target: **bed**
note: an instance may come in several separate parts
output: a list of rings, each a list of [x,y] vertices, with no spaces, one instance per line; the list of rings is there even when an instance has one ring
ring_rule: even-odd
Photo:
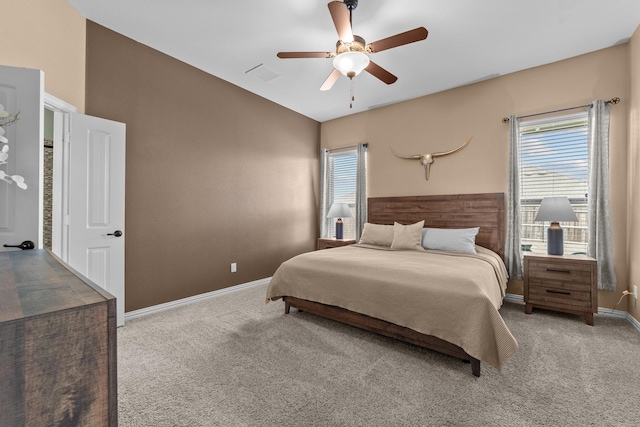
[[[273,276],[267,292],[267,302],[282,298],[285,303],[285,313],[289,314],[291,307],[456,357],[470,363],[473,375],[480,376],[481,361],[500,369],[517,348],[517,344],[498,312],[505,292],[507,279],[503,261],[504,247],[504,195],[500,193],[370,198],[368,202],[368,222],[375,224],[412,224],[424,220],[424,228],[461,228],[480,227],[476,237],[477,255],[432,250],[424,251],[393,250],[369,245],[354,245],[302,254],[282,264]]]

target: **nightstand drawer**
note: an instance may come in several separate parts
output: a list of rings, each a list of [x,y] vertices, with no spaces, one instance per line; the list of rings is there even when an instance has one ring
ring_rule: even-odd
[[[573,263],[569,263],[529,262],[528,271],[529,278],[537,278],[547,280],[553,280],[567,282],[578,282],[590,285],[592,280],[591,273],[591,266],[587,264]]]
[[[529,285],[529,295],[528,302],[531,304],[548,305],[558,304],[565,308],[584,309],[591,308],[592,297],[590,288],[566,286],[557,286],[552,282],[539,282],[532,280]]]
[[[591,293],[592,289],[591,287],[591,283],[571,282],[565,281],[561,281],[542,279],[534,277],[529,277],[529,286],[541,286],[549,288],[557,289],[563,291],[578,291]]]

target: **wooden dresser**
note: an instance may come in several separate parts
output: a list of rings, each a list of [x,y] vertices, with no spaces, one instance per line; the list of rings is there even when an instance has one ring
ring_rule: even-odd
[[[76,274],[45,249],[0,253],[0,426],[117,426],[116,323],[116,301],[113,296]]]
[[[524,291],[525,313],[531,314],[533,307],[584,315],[587,324],[593,325],[593,314],[598,311],[597,294],[597,263],[595,259],[585,256],[557,256],[540,253],[524,253]]]

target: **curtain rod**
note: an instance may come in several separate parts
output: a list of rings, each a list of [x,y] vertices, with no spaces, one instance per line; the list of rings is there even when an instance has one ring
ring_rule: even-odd
[[[566,111],[576,109],[592,107],[593,103],[589,103],[589,104],[578,106],[561,109],[555,110],[539,113],[527,115],[520,116],[516,117],[519,119],[532,117]],[[605,102],[607,104],[617,104],[621,101],[619,97],[615,97]],[[507,123],[510,121],[509,117],[503,117],[502,120],[503,123]]]
[[[354,149],[358,147],[358,145],[352,145],[354,146],[350,146],[332,149],[325,149],[329,152],[335,152],[345,150]],[[367,148],[369,144],[367,143],[363,143],[363,145],[366,149]]]

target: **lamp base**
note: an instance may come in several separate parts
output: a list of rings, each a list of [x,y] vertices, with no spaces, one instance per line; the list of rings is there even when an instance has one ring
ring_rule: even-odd
[[[336,234],[336,239],[343,239],[343,221],[339,218],[336,222],[336,230],[335,228]]]
[[[549,255],[563,255],[563,229],[560,227],[559,222],[552,222],[548,230],[547,251]]]

